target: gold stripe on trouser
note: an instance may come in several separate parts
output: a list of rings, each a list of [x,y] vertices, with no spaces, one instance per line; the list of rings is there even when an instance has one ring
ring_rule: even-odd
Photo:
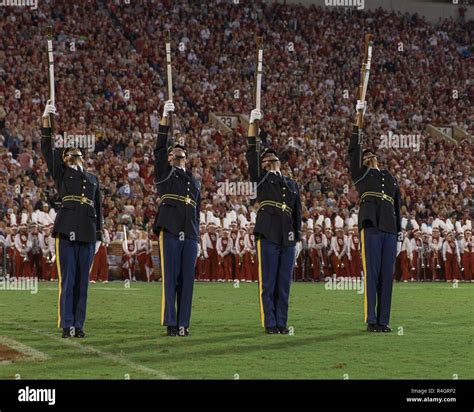
[[[163,228],[160,232],[159,241],[161,266],[162,288],[162,298],[161,319],[161,325],[164,325],[165,309],[165,281],[164,260],[164,230]]]
[[[364,319],[366,323],[367,321],[368,310],[367,289],[367,270],[366,266],[365,245],[365,236],[364,229],[361,230],[362,256],[362,260],[364,275]]]
[[[261,240],[257,240],[258,262],[258,268],[259,288],[259,292],[260,314],[262,327],[265,327],[265,317],[263,303],[263,290],[262,271],[263,273],[262,266],[261,244]]]
[[[60,239],[58,235],[55,240],[55,244],[56,260],[58,276],[58,326],[56,327],[60,328],[61,320],[61,298],[62,288],[61,286],[62,282],[61,267],[60,262],[59,245],[59,241]]]

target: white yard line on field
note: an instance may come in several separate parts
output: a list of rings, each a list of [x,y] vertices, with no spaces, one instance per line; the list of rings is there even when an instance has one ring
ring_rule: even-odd
[[[175,377],[167,374],[159,370],[148,367],[132,361],[121,356],[116,355],[112,353],[100,350],[88,344],[87,345],[79,343],[76,338],[72,338],[64,339],[50,332],[25,326],[14,322],[5,322],[12,326],[37,334],[38,334],[62,343],[80,350],[86,353],[93,354],[115,363],[120,364],[136,371],[148,374],[158,379],[178,379]]]
[[[30,347],[19,342],[15,340],[4,336],[0,336],[0,343],[9,347],[26,356],[28,358],[25,360],[42,361],[49,359],[50,357],[46,354]],[[2,363],[11,363],[11,361],[5,361]]]

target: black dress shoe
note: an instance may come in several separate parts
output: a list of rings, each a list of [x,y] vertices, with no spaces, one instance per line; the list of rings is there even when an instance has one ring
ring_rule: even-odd
[[[177,327],[173,326],[167,326],[167,336],[177,336],[178,332],[178,331]]]
[[[277,327],[278,330],[280,334],[289,334],[289,329],[285,326],[283,327]]]
[[[69,338],[73,336],[75,335],[71,334],[71,330],[74,330],[74,328],[63,328],[62,333],[62,338]]]
[[[74,337],[79,338],[85,338],[86,336],[85,332],[81,329],[76,328],[75,330],[75,334]]]
[[[375,324],[369,324],[371,323],[367,324],[367,331],[370,332],[379,332],[381,331],[379,325]]]
[[[387,325],[379,325],[379,330],[384,333],[387,333],[392,332],[392,329]]]
[[[185,327],[179,327],[178,330],[178,336],[188,336],[190,335],[189,328]]]
[[[278,328],[276,327],[269,327],[265,328],[266,335],[267,334],[278,334],[280,333]]]

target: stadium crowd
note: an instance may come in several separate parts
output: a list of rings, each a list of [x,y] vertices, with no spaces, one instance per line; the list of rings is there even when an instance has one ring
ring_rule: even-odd
[[[471,103],[474,93],[468,69],[472,59],[472,22],[444,20],[434,27],[418,15],[403,15],[380,10],[363,12],[342,8],[319,8],[277,4],[186,0],[139,2],[89,1],[73,5],[57,1],[51,10],[55,37],[55,58],[57,82],[58,131],[73,135],[93,135],[96,147],[87,154],[87,165],[101,177],[105,222],[111,240],[123,240],[123,226],[128,227],[132,236],[123,248],[124,277],[132,277],[133,249],[146,251],[140,263],[142,279],[152,279],[149,240],[155,237],[148,229],[155,216],[158,201],[153,182],[153,145],[161,108],[165,99],[164,43],[169,29],[173,40],[173,75],[176,107],[175,138],[184,137],[190,154],[189,165],[202,182],[202,255],[197,265],[198,279],[232,279],[255,280],[251,229],[257,207],[247,194],[218,193],[218,182],[242,182],[248,180],[245,158],[246,130],[241,122],[230,136],[208,122],[210,113],[248,114],[252,110],[255,62],[255,35],[264,35],[263,127],[285,160],[284,171],[300,182],[305,238],[295,275],[296,279],[319,279],[320,274],[359,275],[359,255],[350,256],[356,237],[352,222],[358,211],[358,196],[348,174],[347,149],[359,76],[363,34],[370,31],[375,37],[373,65],[369,88],[366,133],[368,143],[376,148],[380,162],[396,176],[401,188],[407,240],[401,243],[397,279],[419,279],[421,256],[439,272],[429,278],[472,280],[472,242],[464,245],[473,211],[472,141],[466,138],[455,143],[430,137],[425,128],[427,124],[458,126],[472,135],[474,131]],[[44,32],[51,18],[47,1],[36,12],[6,7],[0,9],[0,176],[0,235],[18,265],[29,262],[11,234],[27,233],[26,244],[38,230],[47,240],[59,199],[39,149],[39,121],[48,93]],[[420,136],[419,147],[383,147],[382,140],[388,134]],[[441,249],[420,253],[417,235],[430,242],[440,234]],[[317,221],[326,233],[325,256],[315,252],[319,230]]]

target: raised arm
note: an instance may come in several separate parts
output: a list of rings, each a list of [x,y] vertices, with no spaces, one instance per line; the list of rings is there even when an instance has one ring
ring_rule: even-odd
[[[53,146],[52,130],[51,125],[51,116],[56,115],[56,108],[48,99],[42,119],[42,123],[41,134],[42,137],[41,142],[41,151],[46,161],[47,167],[54,180],[55,179],[60,176],[62,168],[62,162],[60,150],[56,150]]]
[[[362,135],[362,131],[359,131],[359,128],[354,123],[348,151],[349,156],[351,177],[354,182],[360,179],[367,171],[367,167],[362,165],[362,146],[363,142]],[[365,112],[366,103],[358,101],[356,108],[357,114],[361,111]]]
[[[259,154],[257,151],[257,137],[258,127],[256,122],[262,118],[262,115],[260,110],[255,109],[251,111],[249,127],[248,132],[248,146],[247,150],[246,155],[249,171],[250,180],[253,182],[258,182],[260,177],[260,167]]]
[[[349,150],[350,171],[352,180],[355,182],[363,176],[367,169],[367,167],[362,165],[362,142],[360,141],[358,128],[354,124],[352,134],[350,139]]]
[[[168,144],[169,118],[169,113],[174,111],[174,105],[172,101],[167,101],[165,104],[162,117],[159,124],[158,135],[154,151],[155,165],[155,181],[158,182],[164,179],[169,172],[171,166],[168,161],[167,142]]]

